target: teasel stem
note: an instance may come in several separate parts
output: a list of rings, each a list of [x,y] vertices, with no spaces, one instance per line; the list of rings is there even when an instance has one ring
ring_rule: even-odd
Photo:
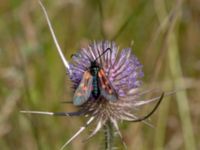
[[[105,125],[104,124],[105,138],[105,150],[112,150],[113,148],[113,138],[114,140],[113,131],[113,127],[111,121],[107,121]]]

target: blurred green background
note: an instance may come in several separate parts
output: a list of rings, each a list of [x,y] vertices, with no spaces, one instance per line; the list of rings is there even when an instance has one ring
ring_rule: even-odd
[[[67,59],[70,60],[70,55],[76,52],[79,48],[87,45],[94,40],[98,41],[103,39],[114,40],[121,48],[128,47],[132,47],[134,53],[142,63],[145,75],[143,80],[145,85],[151,88],[158,87],[167,91],[179,90],[175,95],[165,98],[163,102],[150,121],[156,128],[152,128],[142,123],[124,123],[119,125],[124,138],[129,150],[195,150],[200,149],[200,82],[199,78],[200,74],[200,1],[198,0],[127,0],[103,0],[99,1],[89,0],[59,0],[55,1],[45,0],[43,2],[48,12],[59,42],[64,52]],[[61,101],[66,100],[71,100],[73,94],[66,71],[58,55],[41,8],[36,0],[0,0],[0,150],[52,150],[59,149],[84,123],[84,118],[55,117],[20,114],[19,110],[63,111],[73,111],[77,109],[69,104],[62,104]],[[82,141],[90,132],[90,128],[69,145],[66,149],[83,150],[103,149],[103,131],[87,142],[83,143]],[[117,139],[117,146],[122,149],[119,139]]]

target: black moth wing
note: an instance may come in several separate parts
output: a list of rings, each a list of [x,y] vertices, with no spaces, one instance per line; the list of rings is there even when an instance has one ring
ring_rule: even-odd
[[[118,97],[117,98],[117,94],[113,87],[111,85],[105,74],[106,73],[102,70],[104,69],[100,69],[100,72],[99,70],[98,75],[101,85],[100,90],[101,88],[101,95],[105,98],[110,101],[117,101]]]

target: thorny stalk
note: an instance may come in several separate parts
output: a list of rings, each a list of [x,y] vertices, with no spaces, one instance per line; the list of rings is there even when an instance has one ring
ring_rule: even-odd
[[[105,133],[105,150],[112,150],[113,146],[113,127],[111,122],[109,121],[108,120],[104,127]]]

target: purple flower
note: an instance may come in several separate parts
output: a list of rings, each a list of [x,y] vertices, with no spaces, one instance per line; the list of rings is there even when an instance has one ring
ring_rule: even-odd
[[[91,96],[84,104],[80,106],[80,112],[87,116],[94,117],[95,121],[97,119],[98,129],[94,131],[97,132],[107,121],[111,121],[116,127],[117,121],[122,120],[128,120],[126,121],[134,120],[138,117],[132,114],[132,112],[136,106],[144,104],[137,100],[139,99],[138,92],[139,88],[141,85],[141,78],[143,77],[142,66],[141,64],[134,54],[132,54],[132,50],[129,48],[123,48],[119,53],[119,49],[115,43],[107,41],[101,42],[94,42],[86,48],[81,49],[74,55],[70,64],[71,74],[70,78],[73,84],[75,91],[77,90],[83,77],[84,72],[89,70],[91,66],[91,61],[93,61],[101,54],[107,49],[110,48],[111,50],[107,52],[98,59],[97,58],[97,63],[104,71],[109,82],[116,92],[118,100],[114,102],[108,100],[102,96],[98,100],[94,100]]]
[[[142,66],[140,62],[138,60],[132,53],[130,48],[122,49],[121,53],[119,55],[119,49],[114,42],[104,41],[105,42],[101,42],[97,43],[95,42],[88,46],[88,48],[83,48],[78,51],[76,55],[72,59],[70,66],[72,74],[70,77],[75,89],[77,89],[85,71],[89,69],[91,64],[91,60],[93,61],[108,48],[112,50],[102,55],[100,59],[97,59],[97,62],[102,68],[105,72],[107,77],[112,85],[112,86],[116,91],[119,97],[121,97],[126,96],[127,92],[133,89],[140,87],[141,83],[140,78],[143,77]]]

